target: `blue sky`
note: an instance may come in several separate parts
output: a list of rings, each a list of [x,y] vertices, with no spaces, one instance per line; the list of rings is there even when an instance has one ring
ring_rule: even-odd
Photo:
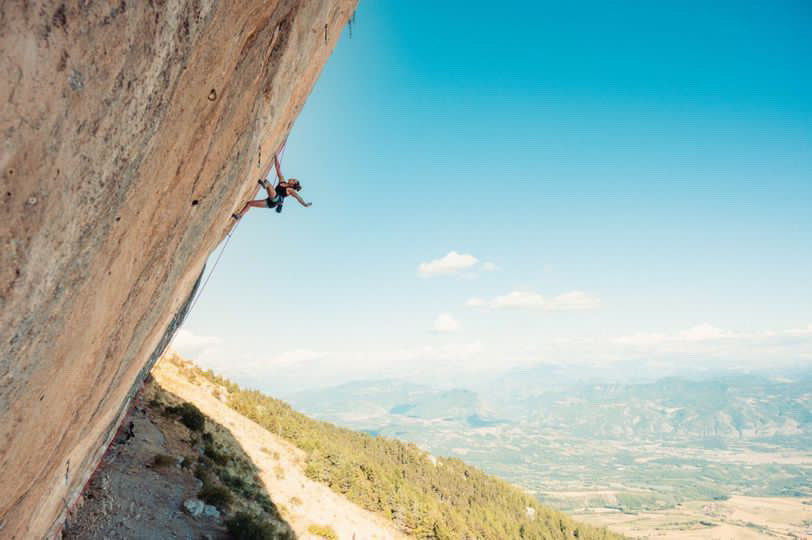
[[[462,372],[484,372],[532,362],[608,363],[637,358],[671,369],[686,363],[753,367],[812,362],[812,37],[812,7],[806,2],[726,2],[508,3],[495,13],[492,3],[361,1],[351,39],[346,31],[289,136],[283,172],[301,179],[310,209],[289,203],[282,214],[252,209],[243,220],[217,270],[175,344],[181,352],[249,384],[278,392],[372,376],[411,377],[450,385]],[[433,261],[434,274],[421,277],[418,266]]]

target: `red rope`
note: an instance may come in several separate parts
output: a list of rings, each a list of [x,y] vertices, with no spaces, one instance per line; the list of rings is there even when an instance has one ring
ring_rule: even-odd
[[[94,468],[87,480],[83,485],[78,495],[70,506],[66,510],[64,518],[55,532],[55,537],[60,538],[67,521],[75,514],[79,500],[86,492],[88,488],[105,461],[105,457],[109,454],[121,435],[126,422],[131,416],[133,411],[137,405],[142,404],[142,396],[144,387],[142,382],[142,386],[133,397],[126,413],[123,417],[115,433],[104,451],[96,463]]]

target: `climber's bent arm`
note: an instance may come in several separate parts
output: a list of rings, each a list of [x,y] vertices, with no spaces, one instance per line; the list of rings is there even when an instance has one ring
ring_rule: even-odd
[[[313,204],[311,203],[305,202],[301,197],[296,190],[292,189],[293,188],[289,188],[287,189],[288,195],[289,195],[295,198],[302,206],[307,207],[311,206]]]

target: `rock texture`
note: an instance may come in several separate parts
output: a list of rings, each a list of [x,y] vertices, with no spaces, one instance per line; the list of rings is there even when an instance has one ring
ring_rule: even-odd
[[[203,0],[73,1],[0,2],[0,338],[0,536],[27,539],[55,533],[109,440],[145,365],[167,337],[166,327],[177,323],[207,256],[232,226],[229,215],[256,192],[256,178],[267,173],[273,152],[281,145],[358,0],[246,0],[238,2]]]

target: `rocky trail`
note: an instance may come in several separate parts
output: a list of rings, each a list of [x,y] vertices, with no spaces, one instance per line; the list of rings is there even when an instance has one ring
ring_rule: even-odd
[[[193,516],[183,509],[183,502],[194,499],[202,484],[190,470],[181,467],[182,456],[195,453],[188,441],[188,430],[174,421],[161,416],[156,409],[139,403],[124,421],[124,428],[105,454],[99,467],[85,489],[74,513],[69,519],[63,532],[63,539],[153,539],[157,538],[208,539],[226,538],[226,531],[219,511],[209,506],[209,516]],[[148,384],[144,395],[152,400],[160,390]],[[170,460],[163,460],[155,456],[168,456]]]
[[[163,359],[154,369],[150,380],[93,474],[75,507],[71,510],[62,534],[65,539],[222,539],[240,537],[229,532],[227,521],[241,511],[251,514],[267,526],[264,538],[387,540],[405,538],[388,521],[363,509],[305,475],[302,451],[234,411],[225,402],[226,391],[204,380],[189,380],[182,368]],[[190,403],[204,415],[201,428],[189,428],[178,410]],[[204,484],[228,491],[227,502],[203,501]]]

